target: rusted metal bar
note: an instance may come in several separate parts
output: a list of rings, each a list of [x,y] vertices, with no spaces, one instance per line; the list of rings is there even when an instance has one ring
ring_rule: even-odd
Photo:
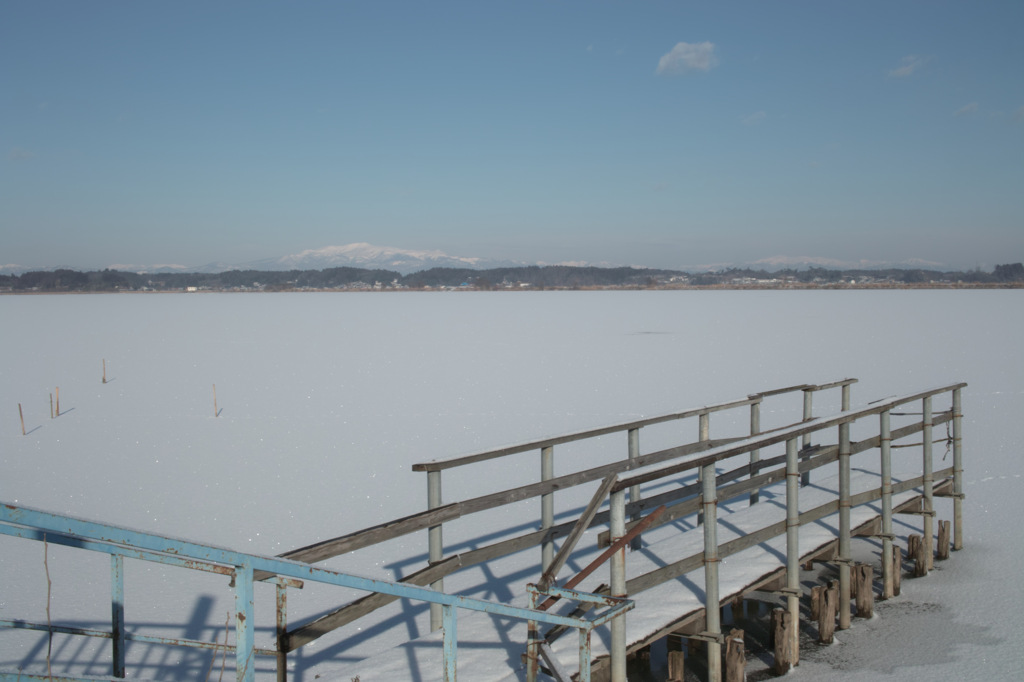
[[[617,552],[622,549],[636,536],[646,530],[665,510],[665,506],[656,509],[639,523],[612,544],[588,565],[582,569],[572,578],[566,581],[562,589],[572,589],[584,580]],[[540,606],[540,610],[546,610],[555,603],[556,597],[551,597]]]

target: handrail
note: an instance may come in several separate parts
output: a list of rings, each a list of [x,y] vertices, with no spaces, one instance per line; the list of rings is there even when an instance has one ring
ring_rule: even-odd
[[[670,421],[688,418],[749,405],[760,401],[764,398],[797,391],[818,391],[841,386],[846,386],[859,382],[854,377],[821,385],[802,384],[751,394],[745,398],[728,401],[618,424],[584,430],[479,452],[442,460],[435,460],[413,464],[412,470],[416,472],[440,471],[553,446],[641,428]]]
[[[76,547],[113,554],[118,563],[112,562],[113,581],[124,580],[120,564],[125,554],[143,560],[192,568],[192,563],[230,568],[236,592],[236,665],[238,681],[254,681],[253,573],[257,570],[288,578],[312,581],[442,605],[444,609],[444,658],[446,682],[455,681],[456,627],[456,609],[461,608],[529,621],[568,626],[578,630],[588,643],[591,631],[632,608],[632,601],[552,587],[539,591],[543,594],[606,606],[607,610],[592,618],[565,616],[468,597],[448,594],[412,584],[356,576],[276,557],[263,556],[43,511],[0,501],[0,533],[46,542],[51,534]],[[113,640],[125,641],[123,617],[114,619]],[[123,647],[119,652],[115,645],[114,671],[124,671]],[[589,680],[589,660],[581,658],[580,679]],[[123,594],[123,582],[120,590],[115,589],[114,608],[118,609],[118,596]]]
[[[721,446],[683,462],[649,472],[645,472],[622,478],[612,487],[612,493],[627,489],[632,486],[642,484],[701,467],[748,452],[753,449],[767,447],[832,427],[850,423],[867,416],[880,414],[898,406],[936,395],[960,389],[968,385],[963,382],[931,389],[902,397],[889,398],[859,409],[816,419],[760,436],[751,437],[738,442]]]
[[[720,647],[723,640],[720,619],[719,566],[722,558],[780,535],[786,534],[785,571],[787,608],[791,624],[785,636],[792,651],[798,651],[800,526],[838,511],[838,544],[835,561],[839,570],[839,629],[849,628],[851,613],[851,507],[881,499],[882,581],[884,597],[893,596],[893,494],[920,487],[924,572],[931,567],[934,505],[932,496],[937,495],[936,474],[942,479],[941,487],[953,498],[954,549],[962,548],[962,424],[961,391],[968,384],[960,382],[881,401],[752,437],[691,456],[685,461],[621,478],[610,487],[610,541],[617,542],[627,533],[625,494],[639,485],[677,476],[685,471],[699,470],[700,494],[694,495],[693,485],[682,486],[691,496],[679,504],[680,510],[663,514],[663,520],[702,509],[703,550],[627,582],[624,558],[610,563],[611,595],[626,596],[702,567],[704,575],[704,631],[695,635],[707,643],[708,679],[713,682],[721,681]],[[781,480],[780,471],[784,473],[786,518],[721,544],[718,540],[718,506],[724,494],[739,495],[748,485],[757,487]],[[755,476],[753,462],[749,467],[751,480],[722,487],[715,464],[733,457],[782,443],[786,446],[785,467]],[[831,462],[838,462],[838,498],[801,513],[799,503],[800,473]],[[893,484],[891,462],[892,440],[921,432],[921,475]],[[851,455],[878,447],[881,459],[879,488],[855,494],[851,493]],[[932,430],[936,424],[952,421],[952,433],[946,438],[953,448],[953,466],[933,471]],[[611,682],[625,681],[626,640],[623,622],[612,623],[610,650]],[[920,422],[893,431],[889,422],[893,408],[921,400]],[[838,445],[806,447],[802,464],[797,441],[818,432],[838,428]],[[879,435],[852,443],[850,425],[872,415],[879,418]],[[933,396],[951,393],[952,405],[948,411],[933,412]],[[735,480],[735,470],[723,474],[728,481]]]

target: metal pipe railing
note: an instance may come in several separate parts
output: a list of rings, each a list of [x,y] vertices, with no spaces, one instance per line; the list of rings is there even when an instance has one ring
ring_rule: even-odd
[[[605,610],[589,618],[557,615],[537,610],[438,592],[426,587],[351,575],[277,557],[266,557],[85,520],[0,502],[0,532],[34,540],[48,541],[49,537],[61,537],[68,544],[117,556],[127,552],[142,560],[188,567],[198,564],[217,565],[230,571],[235,589],[236,627],[236,677],[239,682],[253,682],[255,673],[254,618],[253,587],[255,570],[289,579],[299,579],[443,605],[444,641],[444,678],[446,682],[455,682],[456,634],[456,609],[467,609],[523,620],[564,626],[587,632],[616,618],[633,607],[632,601],[552,587],[542,590],[543,594],[606,606]],[[589,656],[584,670],[579,671],[581,679],[589,679]],[[124,633],[111,632],[116,642]],[[118,661],[111,666],[116,673]],[[116,618],[113,627],[119,626]]]

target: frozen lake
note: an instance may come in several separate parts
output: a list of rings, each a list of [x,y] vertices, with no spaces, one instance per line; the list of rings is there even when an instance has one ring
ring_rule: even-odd
[[[271,555],[424,509],[425,481],[409,469],[413,463],[740,397],[780,386],[856,377],[853,404],[964,380],[967,548],[905,598],[937,608],[900,624],[901,637],[917,631],[949,644],[932,657],[945,673],[964,679],[998,679],[1020,670],[1015,634],[1024,629],[1024,609],[996,609],[1006,598],[1023,599],[1008,569],[1024,560],[1024,543],[1015,522],[1024,512],[1020,415],[1024,410],[1024,291],[724,291],[203,294],[0,296],[0,500]],[[187,624],[193,635],[210,640],[222,632],[231,597],[224,580],[202,577],[187,596],[172,591],[181,578],[143,564],[127,577],[129,624]],[[53,621],[96,625],[110,621],[106,558],[50,549]],[[0,537],[0,618],[45,620],[46,585],[40,544]],[[856,638],[885,627],[881,619],[840,636],[850,653],[844,661],[807,661],[794,673],[818,680],[837,669],[847,680],[906,674],[905,650],[857,663],[859,674],[841,669],[856,658]],[[295,680],[310,680],[336,659],[362,657],[394,639],[382,625],[370,633],[349,632],[298,659]],[[363,553],[327,562],[331,568],[382,577],[409,557],[423,555],[426,539],[415,534],[381,554]],[[210,655],[172,653],[141,660],[143,677],[192,680]],[[41,662],[38,634],[0,631],[0,668],[12,669]],[[109,674],[107,647],[81,648],[63,646],[58,661],[89,661],[89,674]],[[402,635],[427,629],[424,609],[405,612],[398,606],[386,616]],[[295,619],[322,611],[312,597],[296,600]],[[451,496],[467,497],[474,482],[454,479]],[[59,385],[62,416],[51,420],[49,399]],[[29,435],[22,436],[16,408],[21,403]],[[258,623],[265,625],[270,611],[257,601]],[[530,457],[522,476],[534,478],[537,461]],[[214,417],[213,384],[221,416]],[[109,382],[100,383],[104,358]]]

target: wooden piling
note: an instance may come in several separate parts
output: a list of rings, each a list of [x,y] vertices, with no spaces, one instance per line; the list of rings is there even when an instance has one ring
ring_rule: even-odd
[[[773,651],[774,658],[773,669],[777,675],[784,675],[791,669],[793,660],[792,639],[789,634],[792,627],[792,615],[789,610],[780,607],[773,610],[772,615]]]
[[[950,550],[950,521],[939,521],[938,526],[938,538],[935,558],[938,560],[945,560],[949,558]]]
[[[60,416],[61,411],[60,413],[59,392],[59,387],[56,387],[56,416]]]
[[[102,383],[105,384],[107,383],[106,368],[105,357],[102,361],[103,372],[102,377]]]
[[[839,590],[838,581],[833,580],[828,588],[822,594],[822,598],[818,621],[819,638],[819,642],[823,644],[832,644],[835,628],[839,597]]]
[[[21,428],[23,436],[27,435],[23,415],[22,406],[20,402],[18,405],[19,415],[21,423]]]
[[[914,577],[922,577],[927,575],[926,547],[922,536],[915,534],[908,535],[908,550],[907,552],[908,558],[914,562],[914,568],[913,573]]]
[[[898,596],[901,592],[901,582],[903,570],[903,549],[894,543],[893,548],[892,566],[893,566],[892,574],[893,578],[893,596]]]
[[[730,633],[726,643],[725,666],[725,682],[744,682],[745,678],[745,653],[744,634],[743,630],[737,629],[733,629]]]
[[[871,618],[873,615],[874,595],[873,588],[873,567],[868,564],[858,564],[854,569],[854,582],[857,586],[856,593],[856,616],[862,618]]]
[[[821,605],[823,598],[823,593],[828,587],[821,585],[811,587],[810,602],[810,619],[816,621],[819,617]]]
[[[684,682],[685,670],[685,654],[681,651],[669,651],[667,656],[668,666],[668,671],[667,682]]]

